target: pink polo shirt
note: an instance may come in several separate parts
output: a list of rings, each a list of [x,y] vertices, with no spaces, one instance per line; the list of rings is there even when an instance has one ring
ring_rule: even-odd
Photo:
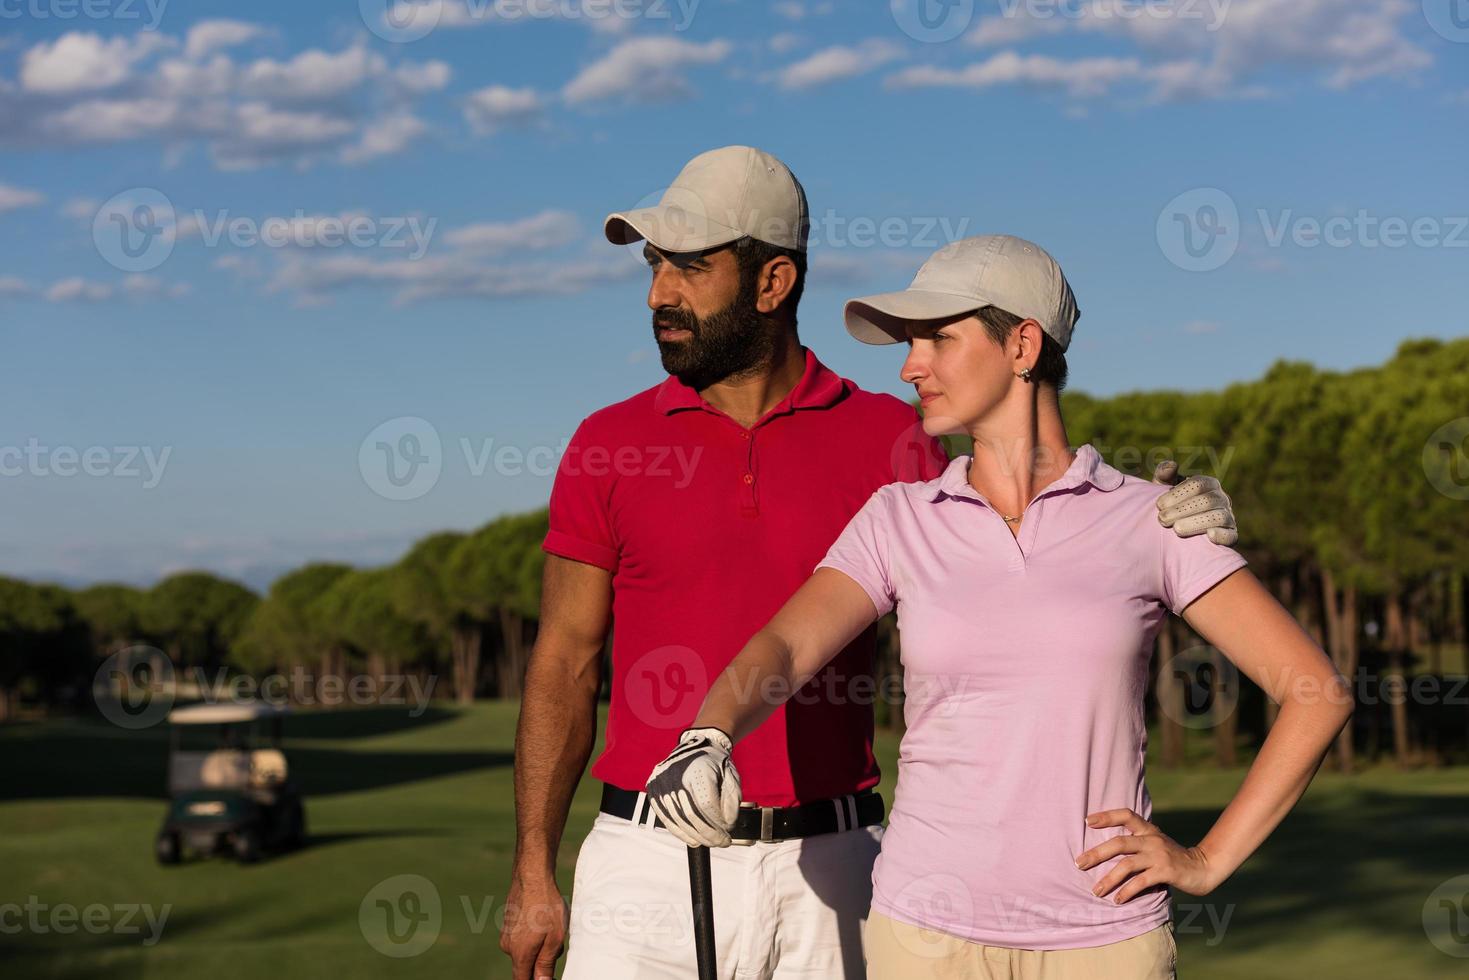
[[[1082,872],[1074,857],[1125,830],[1086,828],[1088,813],[1125,806],[1150,819],[1151,802],[1144,780],[1144,702],[1154,638],[1169,610],[1178,613],[1246,561],[1202,535],[1183,539],[1157,521],[1157,486],[1109,467],[1091,445],[1082,445],[1068,470],[1031,500],[1015,538],[996,510],[967,483],[968,456],[957,457],[936,480],[884,486],[859,511],[819,565],[839,569],[861,585],[881,614],[897,606],[907,695],[895,801],[874,873],[873,908],[892,918],[985,944],[1026,949],[1062,949],[1103,945],[1138,936],[1169,919],[1167,887],[1152,888],[1120,906],[1089,891],[1120,858]]]

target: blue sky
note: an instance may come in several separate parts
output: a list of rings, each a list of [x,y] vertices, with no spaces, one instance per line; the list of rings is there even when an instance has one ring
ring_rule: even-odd
[[[828,364],[865,387],[903,394],[895,350],[860,347],[839,326],[844,298],[904,286],[925,255],[954,236],[1003,231],[1039,241],[1062,261],[1083,308],[1071,354],[1073,388],[1101,394],[1160,387],[1209,388],[1255,377],[1279,357],[1344,368],[1383,361],[1403,337],[1463,335],[1462,287],[1469,259],[1464,173],[1469,127],[1469,0],[894,0],[498,0],[219,3],[193,0],[6,0],[0,3],[0,338],[7,366],[0,407],[0,573],[73,582],[118,579],[146,584],[178,568],[207,567],[258,586],[306,559],[389,562],[417,535],[544,504],[556,453],[585,414],[660,381],[639,259],[601,238],[604,214],[654,197],[694,153],[727,143],[753,143],[785,159],[805,185],[816,224],[801,336]],[[406,487],[387,481],[379,442],[424,461]]]

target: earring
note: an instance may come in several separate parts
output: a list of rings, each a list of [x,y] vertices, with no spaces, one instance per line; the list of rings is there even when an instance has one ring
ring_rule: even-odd
[[[1023,368],[1019,375],[1022,379],[1027,382],[1031,381],[1032,373],[1030,368]]]

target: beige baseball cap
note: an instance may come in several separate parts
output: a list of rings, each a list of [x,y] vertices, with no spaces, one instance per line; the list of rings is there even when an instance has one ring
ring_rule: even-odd
[[[1036,244],[1010,235],[986,235],[959,240],[941,248],[924,263],[906,290],[850,300],[845,307],[845,322],[850,335],[867,344],[888,344],[906,341],[905,322],[945,319],[993,305],[1021,317],[1035,320],[1065,351],[1080,313],[1070,286],[1055,259]]]
[[[735,145],[704,152],[687,163],[656,206],[610,214],[603,225],[607,239],[615,244],[628,244],[645,239],[666,253],[695,252],[717,247],[749,236],[780,247],[805,250],[810,219],[804,190],[789,169],[778,158],[752,147]]]

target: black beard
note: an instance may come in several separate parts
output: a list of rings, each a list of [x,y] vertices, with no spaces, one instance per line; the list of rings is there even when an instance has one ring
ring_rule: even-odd
[[[660,308],[653,315],[655,335],[660,326],[691,331],[689,339],[681,342],[657,341],[664,370],[682,383],[698,391],[769,361],[773,355],[775,346],[772,326],[756,308],[754,290],[742,283],[739,293],[727,307],[702,319],[686,310],[670,307]]]

